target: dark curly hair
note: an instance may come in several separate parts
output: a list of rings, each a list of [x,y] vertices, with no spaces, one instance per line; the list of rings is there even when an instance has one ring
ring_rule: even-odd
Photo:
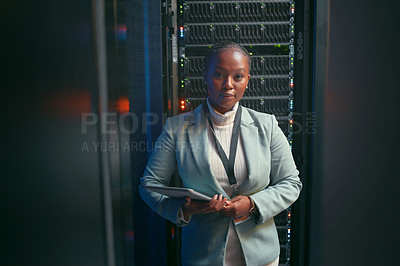
[[[205,54],[204,65],[204,71],[207,72],[208,70],[211,59],[216,55],[224,51],[229,50],[234,50],[239,52],[246,56],[248,61],[249,66],[249,70],[250,70],[251,62],[251,58],[249,53],[245,48],[238,44],[234,42],[230,41],[223,41],[221,42],[215,43],[208,51],[206,55]]]

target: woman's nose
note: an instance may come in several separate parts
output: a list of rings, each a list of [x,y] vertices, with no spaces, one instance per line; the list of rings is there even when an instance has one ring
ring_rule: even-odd
[[[233,87],[233,78],[229,76],[228,75],[225,81],[224,86],[226,89],[232,89]]]

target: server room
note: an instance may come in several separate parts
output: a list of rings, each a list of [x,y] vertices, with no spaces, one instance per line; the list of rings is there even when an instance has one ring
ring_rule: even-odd
[[[23,1],[3,1],[1,10],[2,30],[2,144],[0,265],[131,266],[229,266],[289,265],[294,266],[375,266],[400,265],[398,220],[399,216],[398,125],[397,121],[399,89],[398,81],[400,6],[397,1],[261,0],[110,0]],[[225,126],[211,121],[218,115],[225,117],[233,112],[228,142],[220,134]],[[200,133],[194,130],[197,117],[203,117],[205,136],[214,144],[203,149]],[[217,104],[218,91],[229,87],[241,90],[233,103],[230,93],[222,95],[229,105]],[[151,185],[174,188],[155,192]],[[250,119],[259,127],[242,124]],[[233,74],[237,66],[245,75]],[[230,46],[212,52],[219,45]],[[232,159],[225,153],[229,146]]]

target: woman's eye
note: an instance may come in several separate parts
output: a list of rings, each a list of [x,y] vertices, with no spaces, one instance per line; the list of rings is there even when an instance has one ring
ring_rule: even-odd
[[[222,74],[217,72],[218,73],[216,73],[213,75],[217,78],[220,78],[224,76]]]
[[[236,75],[235,78],[238,79],[242,79],[243,77],[243,75]]]

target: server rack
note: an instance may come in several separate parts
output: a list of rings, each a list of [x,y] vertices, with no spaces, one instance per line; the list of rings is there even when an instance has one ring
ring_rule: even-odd
[[[194,109],[207,97],[207,88],[203,81],[204,56],[211,45],[221,40],[230,40],[240,44],[248,50],[251,56],[251,78],[240,104],[258,111],[274,114],[291,147],[293,146],[294,133],[304,122],[300,114],[297,123],[293,120],[297,113],[294,109],[296,99],[295,80],[299,75],[303,83],[303,66],[298,66],[295,74],[295,66],[299,59],[299,51],[295,51],[296,31],[296,3],[292,0],[241,0],[237,1],[221,0],[212,1],[194,0],[166,0],[163,4],[163,33],[165,46],[172,49],[164,55],[164,69],[168,69],[164,84],[168,103],[167,114],[176,114],[186,112]],[[292,231],[292,208],[289,208],[275,217],[281,248],[280,265],[291,265]],[[180,265],[179,246],[179,228],[169,224],[168,231],[170,244],[177,249],[169,247],[172,252],[169,259],[169,265]],[[303,162],[306,155],[301,154],[297,157]],[[301,2],[301,10],[304,10],[304,2]],[[304,33],[298,31],[301,35],[304,41]],[[174,184],[179,184],[178,176]]]

